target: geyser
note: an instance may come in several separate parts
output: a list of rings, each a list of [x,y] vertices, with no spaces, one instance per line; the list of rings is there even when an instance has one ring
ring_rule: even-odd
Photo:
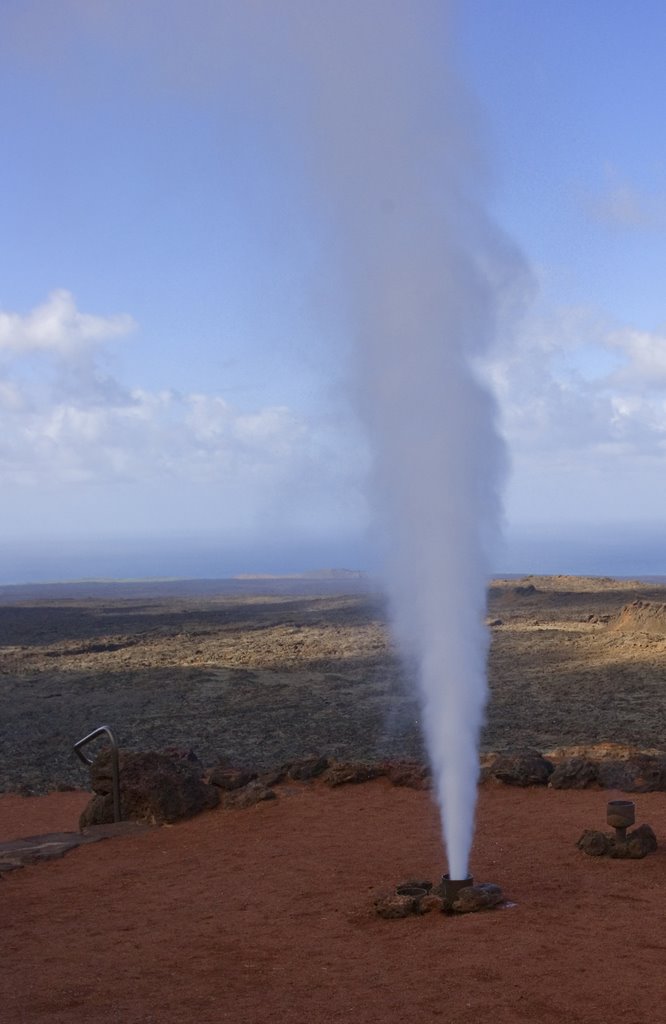
[[[356,339],[354,388],[372,447],[375,521],[382,537],[394,629],[418,681],[424,732],[440,805],[450,879],[467,879],[478,775],[478,741],[487,696],[486,663],[488,640],[484,623],[489,557],[500,517],[499,489],[504,469],[504,450],[495,428],[496,407],[476,368],[496,334],[500,292],[518,264],[484,213],[484,174],[475,134],[476,114],[455,75],[447,42],[450,32],[442,1],[344,0],[337,3],[298,4],[298,31],[316,83],[312,91],[317,162],[322,190],[336,223],[336,249],[344,274],[340,294]]]
[[[336,0],[286,0],[263,31],[279,40],[280,75],[288,74],[288,118],[305,118],[299,128],[311,146],[314,175],[330,228],[328,279],[335,292],[335,311],[355,339],[352,389],[372,447],[375,534],[381,536],[394,630],[418,681],[425,737],[440,805],[451,880],[467,879],[478,773],[478,741],[487,696],[486,665],[488,638],[483,624],[490,555],[498,524],[505,451],[495,428],[496,407],[477,370],[496,334],[500,297],[520,264],[484,212],[486,176],[476,134],[477,114],[453,71],[446,4],[439,0]]]

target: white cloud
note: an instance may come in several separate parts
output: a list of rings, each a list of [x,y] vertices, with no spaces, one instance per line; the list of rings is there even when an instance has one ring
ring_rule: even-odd
[[[88,349],[111,338],[127,335],[136,327],[135,321],[127,313],[107,317],[85,314],[77,310],[72,294],[63,288],[52,292],[44,303],[25,315],[0,310],[0,350],[15,355],[33,352],[48,352],[63,356],[68,356]]]
[[[664,335],[611,325],[597,314],[575,309],[531,317],[494,358],[486,373],[498,398],[500,428],[507,441],[512,469],[504,498],[508,527],[538,527],[543,537],[553,530],[585,524],[591,539],[606,525],[642,523],[647,527],[662,521],[666,500],[666,376],[663,371]]]
[[[285,405],[269,405],[253,409],[239,409],[220,394],[186,393],[129,386],[98,371],[99,346],[135,324],[131,317],[100,317],[79,312],[70,293],[58,292],[29,314],[3,313],[4,375],[0,375],[0,481],[6,505],[20,494],[36,496],[53,489],[71,489],[73,510],[81,488],[98,492],[106,517],[111,517],[116,494],[129,489],[144,497],[149,491],[173,494],[173,508],[182,508],[186,493],[203,489],[219,506],[218,520],[230,527],[246,527],[256,516],[282,517],[283,522],[323,523],[337,509],[343,519],[363,517],[358,485],[365,467],[358,440],[353,444],[329,424],[307,420]],[[155,509],[156,523],[168,524],[172,510],[168,502]],[[205,510],[209,521],[216,511]],[[193,523],[197,518],[197,508],[192,509]],[[80,357],[87,345],[87,359]]]
[[[502,428],[514,453],[526,452],[577,457],[617,450],[618,442],[626,446],[626,455],[659,450],[666,436],[666,338],[662,333],[612,328],[597,317],[582,310],[564,312],[530,319],[485,369],[500,404]]]
[[[607,340],[608,348],[620,352],[623,358],[622,365],[609,376],[609,383],[615,388],[641,392],[648,391],[653,392],[666,390],[666,333],[642,331],[632,328],[626,328],[609,334]]]
[[[596,195],[589,196],[586,203],[588,211],[592,218],[602,224],[627,230],[666,230],[666,193],[652,192],[638,187],[631,182],[621,177],[615,168],[608,165],[605,169],[605,184]]]

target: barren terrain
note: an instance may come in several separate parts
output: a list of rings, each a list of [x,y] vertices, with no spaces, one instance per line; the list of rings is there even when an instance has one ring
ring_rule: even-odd
[[[610,1013],[632,1024],[662,1020],[664,1001],[662,924],[666,858],[664,792],[636,793],[637,820],[653,826],[661,847],[640,861],[585,856],[575,845],[584,828],[603,828],[610,790],[521,789],[489,779],[481,786],[471,867],[475,880],[500,883],[508,902],[501,908],[459,918],[439,913],[383,921],[373,913],[374,896],[411,877],[436,879],[447,867],[432,793],[395,786],[383,779],[335,788],[318,781],[279,784],[275,798],[241,811],[222,806],[177,824],[79,847],[56,862],[32,863],[1,878],[3,933],[0,981],[6,1018],[17,1024],[66,1024],[75,1019],[143,1024],[175,1024],[184,1020],[241,1024],[420,1024],[425,1020],[514,1024],[605,1024]],[[72,742],[103,721],[114,726],[124,747],[193,747],[207,764],[221,757],[265,767],[315,751],[350,758],[397,758],[420,753],[418,710],[387,635],[385,603],[358,580],[210,582],[207,594],[182,584],[91,585],[0,595],[0,709],[2,786],[29,794],[88,782],[71,752]],[[666,717],[663,676],[666,641],[665,587],[655,584],[559,577],[496,581],[489,594],[491,700],[483,743],[486,749],[549,748],[608,744],[664,748]],[[28,798],[8,793],[0,797],[0,840],[74,829],[89,794],[77,791]]]
[[[266,768],[314,752],[357,760],[421,756],[419,713],[408,671],[401,668],[388,633],[385,601],[361,580],[252,580],[199,583],[82,584],[37,588],[0,588],[0,790],[42,793],[55,787],[87,785],[86,774],[71,753],[72,743],[103,722],[114,727],[122,746],[147,749],[175,746],[194,749],[206,766],[226,757],[237,763]],[[488,619],[492,636],[489,664],[491,696],[482,746],[489,751],[532,746],[541,749],[619,742],[647,749],[666,745],[666,615],[658,609],[666,599],[664,584],[559,576],[495,581],[490,589]]]
[[[3,944],[0,968],[3,1019],[14,1024],[107,1024],[180,1024],[184,1021],[239,1024],[448,1024],[606,1024],[611,1017],[633,1024],[664,1020],[663,904],[666,893],[666,851],[662,848],[640,861],[585,857],[574,844],[583,829],[603,824],[608,791],[481,786],[472,867],[475,879],[501,884],[510,906],[456,918],[437,913],[400,920],[380,920],[372,911],[373,895],[411,877],[437,879],[445,867],[436,809],[429,794],[379,781],[335,788],[308,782],[279,789],[278,798],[245,810],[212,810],[173,826],[83,847],[54,862],[38,863],[10,873],[0,883]],[[32,798],[0,797],[0,835],[73,827],[87,796],[78,792]],[[637,795],[637,820],[650,822],[663,844],[666,822],[663,792]]]

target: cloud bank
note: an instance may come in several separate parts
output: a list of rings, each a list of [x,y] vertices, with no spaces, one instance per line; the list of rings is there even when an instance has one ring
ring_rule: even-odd
[[[513,470],[508,507],[510,519],[525,522],[555,523],[561,520],[588,524],[616,521],[658,520],[666,497],[666,332],[639,330],[635,326],[614,324],[597,311],[577,308],[533,312],[484,367],[500,407],[501,428],[510,448]]]
[[[176,490],[204,488],[219,501],[219,521],[228,527],[244,528],[252,518],[272,512],[275,523],[290,520],[290,499],[315,518],[320,502],[360,516],[356,483],[363,457],[340,454],[326,420],[308,420],[285,405],[268,405],[252,409],[238,408],[220,393],[128,386],[105,370],[104,355],[109,344],[126,338],[138,325],[129,314],[105,316],[81,312],[69,291],[57,290],[28,314],[0,310],[0,483],[7,501],[21,492],[37,495],[41,489],[128,485],[138,490],[167,483]],[[155,509],[156,516],[169,523],[169,506]],[[197,523],[197,509],[192,508],[192,523]]]

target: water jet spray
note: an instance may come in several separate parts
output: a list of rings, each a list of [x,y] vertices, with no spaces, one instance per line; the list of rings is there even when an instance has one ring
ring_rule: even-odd
[[[505,449],[496,427],[497,406],[480,368],[496,336],[505,292],[525,283],[524,264],[486,213],[487,171],[475,129],[477,114],[455,71],[449,5],[441,0],[338,0],[335,4],[295,2],[280,6],[280,22],[291,9],[289,67],[304,66],[308,74],[307,136],[313,148],[315,176],[332,229],[329,249],[337,255],[332,277],[340,290],[332,297],[355,341],[350,367],[351,389],[368,438],[372,464],[373,535],[381,545],[393,629],[406,662],[414,667],[451,879],[468,880],[479,770],[478,745],[488,691],[486,666],[489,637],[485,626],[487,582],[501,517],[499,492],[505,476]]]

